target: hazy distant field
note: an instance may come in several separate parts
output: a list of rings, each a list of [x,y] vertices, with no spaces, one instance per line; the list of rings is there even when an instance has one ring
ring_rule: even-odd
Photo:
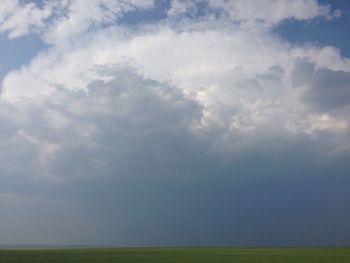
[[[192,263],[199,262],[203,263],[207,262],[214,263],[226,262],[251,263],[260,262],[265,263],[290,263],[314,263],[350,263],[350,248],[334,248],[312,249],[248,249],[226,248],[130,248],[126,249],[122,249],[52,249],[48,250],[38,249],[6,249],[0,250],[0,263],[7,263],[78,263],[82,262],[86,263],[137,262],[147,263],[168,262],[181,262]]]

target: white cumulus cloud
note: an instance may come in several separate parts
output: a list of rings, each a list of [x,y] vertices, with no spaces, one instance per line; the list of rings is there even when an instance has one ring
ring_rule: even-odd
[[[0,31],[11,39],[35,32],[48,45],[27,64],[8,73],[2,81],[0,107],[0,208],[22,218],[22,210],[26,203],[42,217],[31,215],[25,231],[31,233],[30,228],[43,229],[37,222],[46,222],[45,229],[52,229],[57,241],[66,242],[59,229],[72,230],[69,240],[86,240],[87,236],[101,236],[114,226],[117,233],[139,232],[129,227],[129,221],[139,219],[131,212],[149,208],[159,213],[144,212],[150,221],[139,225],[145,234],[166,209],[162,198],[154,198],[165,194],[156,184],[160,182],[172,189],[171,181],[180,178],[208,178],[204,186],[227,176],[261,176],[266,179],[271,175],[305,175],[318,169],[318,164],[340,170],[348,165],[350,131],[349,126],[350,107],[349,101],[350,59],[342,56],[337,48],[308,45],[294,45],[282,39],[272,31],[274,27],[288,19],[308,21],[315,19],[328,19],[332,16],[330,7],[313,0],[286,0],[240,1],[206,0],[170,1],[168,10],[162,10],[163,18],[130,24],[122,21],[126,14],[146,16],[154,13],[157,1],[90,0],[44,1],[39,4],[31,1],[4,1],[0,8]],[[50,211],[50,204],[56,205],[64,215],[62,222],[54,220],[41,211],[38,204],[43,204],[45,211]],[[82,221],[81,227],[75,231],[69,223],[69,213],[74,214],[73,226]],[[0,218],[0,226],[10,226],[15,229],[10,219]],[[49,240],[50,236],[44,231],[36,240]],[[142,207],[143,194],[153,202]],[[175,196],[183,199],[181,186]],[[222,190],[214,189],[213,193],[220,195]],[[103,226],[95,227],[96,222],[104,222]],[[21,240],[19,234],[10,240]],[[174,206],[181,211],[181,206],[174,202]],[[186,211],[192,210],[190,203]]]

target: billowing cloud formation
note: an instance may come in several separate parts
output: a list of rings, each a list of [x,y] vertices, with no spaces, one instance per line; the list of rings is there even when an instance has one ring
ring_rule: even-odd
[[[316,133],[314,129],[309,132],[318,139],[302,134],[292,135],[277,125],[245,130],[240,127],[233,127],[226,121],[233,117],[245,119],[244,111],[232,112],[232,108],[224,108],[217,112],[221,120],[203,125],[206,110],[200,102],[186,97],[184,93],[174,86],[143,78],[132,69],[117,65],[113,70],[100,69],[99,74],[109,77],[108,81],[94,81],[87,86],[85,92],[59,88],[51,93],[12,103],[2,103],[2,115],[1,174],[2,210],[7,216],[1,219],[4,242],[44,243],[53,244],[61,243],[118,244],[228,244],[232,242],[243,244],[270,244],[271,240],[257,234],[265,229],[276,227],[280,234],[273,232],[277,243],[289,244],[301,244],[291,233],[283,231],[284,225],[277,226],[266,216],[260,223],[243,219],[257,216],[259,209],[250,210],[245,206],[252,206],[253,199],[272,213],[276,209],[285,209],[285,204],[276,202],[280,197],[294,199],[294,190],[288,189],[289,182],[298,189],[300,176],[305,176],[307,189],[310,180],[320,180],[322,191],[329,191],[337,185],[322,182],[327,174],[319,175],[313,171],[317,166],[308,167],[311,163],[326,162],[339,166],[338,176],[345,165],[331,154],[344,156],[344,149],[333,149],[337,142],[333,141],[334,132],[326,126],[326,132]],[[315,196],[305,198],[306,204],[283,212],[291,224],[290,228],[302,234],[313,222],[314,212],[296,216],[295,221],[290,219],[290,213],[300,213],[319,200]],[[340,219],[339,228],[331,235],[321,231],[317,242],[326,243],[328,238],[340,242],[335,236],[341,231],[348,217],[346,212]],[[226,232],[230,234],[213,238],[214,232]],[[332,206],[342,196],[336,196],[329,201]],[[248,229],[251,240],[243,238],[246,234],[242,229]],[[265,187],[274,193],[264,197]],[[297,220],[305,220],[306,224],[300,227]],[[286,220],[285,216],[277,216],[282,220]],[[305,244],[312,241],[306,237]],[[323,165],[325,170],[329,169],[328,165]],[[332,215],[331,220],[339,220]],[[289,240],[283,239],[286,234]]]
[[[350,217],[341,200],[346,200],[349,194],[341,186],[349,180],[345,173],[350,152],[349,116],[350,112],[349,102],[350,62],[333,47],[295,46],[282,40],[271,29],[286,19],[307,20],[316,18],[329,19],[333,16],[330,7],[314,1],[232,1],[171,1],[167,10],[162,10],[164,18],[146,23],[129,25],[122,22],[125,14],[145,16],[157,8],[157,1],[75,1],[44,1],[41,5],[30,2],[6,2],[0,11],[0,29],[12,39],[34,31],[50,46],[35,57],[29,64],[11,72],[4,78],[0,103],[1,169],[0,208],[10,216],[0,219],[0,229],[4,234],[0,242],[18,243],[24,233],[29,236],[36,230],[33,239],[24,238],[24,243],[74,243],[135,245],[164,244],[170,245],[199,244],[293,245],[302,244],[343,244],[349,241],[346,225]],[[26,13],[27,19],[15,22],[14,10]],[[338,222],[333,232],[323,231],[328,222]],[[335,212],[322,217],[314,206],[321,210]],[[271,16],[268,7],[276,4],[276,11]],[[338,187],[340,191],[330,198],[330,193]],[[27,220],[21,219],[26,212],[30,214]],[[320,183],[313,189],[315,181]]]

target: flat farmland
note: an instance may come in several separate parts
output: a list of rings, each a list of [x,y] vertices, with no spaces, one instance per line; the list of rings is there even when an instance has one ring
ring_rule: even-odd
[[[5,263],[104,263],[118,262],[123,263],[135,262],[150,263],[176,263],[184,262],[189,263],[219,263],[223,262],[252,263],[258,262],[259,263],[303,263],[350,263],[350,248],[249,248],[85,248],[83,249],[0,249],[0,262]]]

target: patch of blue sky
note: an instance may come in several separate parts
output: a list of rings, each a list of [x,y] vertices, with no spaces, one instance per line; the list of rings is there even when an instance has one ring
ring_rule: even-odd
[[[170,6],[170,1],[168,0],[157,0],[154,7],[150,9],[142,10],[137,10],[125,13],[121,19],[120,19],[119,23],[125,25],[136,25],[142,23],[150,23],[159,21],[167,17],[167,11],[169,10]]]
[[[284,39],[294,44],[302,44],[311,43],[318,46],[332,46],[338,48],[343,56],[350,58],[350,3],[348,0],[344,1],[343,0],[327,1],[318,1],[322,4],[330,4],[333,13],[336,10],[341,10],[342,15],[329,20],[322,18],[307,22],[303,22],[294,20],[288,20],[278,26],[274,31],[276,33]]]
[[[2,81],[5,75],[10,71],[14,69],[20,68],[21,66],[26,64],[30,62],[32,58],[36,56],[39,52],[47,47],[47,45],[41,41],[38,35],[29,35],[18,38],[17,39],[9,40],[6,35],[0,35],[0,81]]]

